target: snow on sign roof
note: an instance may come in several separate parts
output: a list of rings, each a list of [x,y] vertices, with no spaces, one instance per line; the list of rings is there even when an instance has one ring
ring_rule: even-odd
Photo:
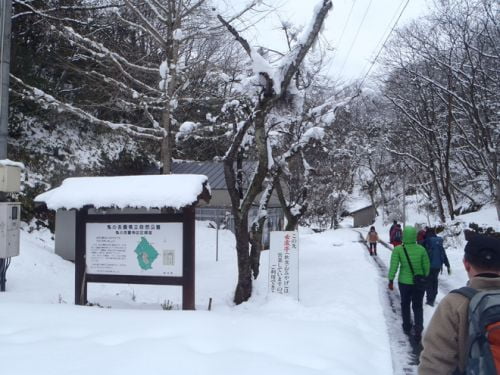
[[[60,186],[37,196],[34,202],[44,202],[49,209],[57,210],[62,208],[69,209],[78,209],[88,205],[98,208],[113,207],[123,208],[128,207],[136,207],[157,208],[168,207],[179,209],[196,203],[201,197],[207,200],[210,196],[210,190],[207,177],[203,175],[172,175],[149,175],[106,177],[82,177],[65,179]]]

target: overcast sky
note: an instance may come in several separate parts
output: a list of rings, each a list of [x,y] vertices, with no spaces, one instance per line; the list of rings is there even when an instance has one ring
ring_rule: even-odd
[[[334,50],[334,57],[327,69],[330,75],[336,78],[349,79],[354,79],[363,75],[379,49],[382,43],[407,1],[403,0],[333,0],[334,6],[326,21],[323,37]],[[285,41],[279,28],[280,19],[290,21],[297,25],[304,25],[310,22],[314,6],[320,0],[267,0],[267,4],[279,4],[278,14],[270,14],[256,26],[245,32],[248,39],[252,41],[252,45],[263,45],[274,49],[285,50]],[[410,0],[398,24],[402,25],[413,19],[427,13],[427,0]],[[236,0],[243,3],[248,1]]]

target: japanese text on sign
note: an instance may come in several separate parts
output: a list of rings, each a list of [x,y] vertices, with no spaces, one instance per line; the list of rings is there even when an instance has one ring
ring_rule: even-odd
[[[298,258],[298,232],[286,231],[288,232],[271,232],[270,237],[270,250],[269,273],[269,291],[273,293],[292,296],[298,299],[298,293],[299,289],[298,284],[299,267]]]
[[[183,250],[183,223],[86,223],[86,267],[89,274],[135,275],[148,276],[182,276]]]

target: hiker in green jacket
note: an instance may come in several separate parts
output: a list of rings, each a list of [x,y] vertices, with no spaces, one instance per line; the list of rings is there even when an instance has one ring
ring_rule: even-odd
[[[416,229],[411,226],[406,226],[403,231],[403,243],[393,249],[391,256],[389,273],[388,275],[389,283],[388,288],[393,291],[393,281],[399,268],[398,282],[401,299],[401,309],[403,324],[403,330],[406,334],[410,335],[412,327],[410,308],[413,310],[415,324],[413,332],[416,341],[420,341],[423,328],[423,301],[425,289],[414,284],[414,275],[419,275],[428,276],[430,268],[430,264],[427,252],[424,247],[416,243],[417,233]],[[411,267],[409,261],[411,262]]]

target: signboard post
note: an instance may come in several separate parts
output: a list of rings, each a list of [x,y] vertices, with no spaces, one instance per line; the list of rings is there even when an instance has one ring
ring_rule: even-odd
[[[279,294],[293,297],[299,300],[299,255],[298,232],[294,231],[271,231],[270,237],[269,272],[269,291],[273,294]]]

